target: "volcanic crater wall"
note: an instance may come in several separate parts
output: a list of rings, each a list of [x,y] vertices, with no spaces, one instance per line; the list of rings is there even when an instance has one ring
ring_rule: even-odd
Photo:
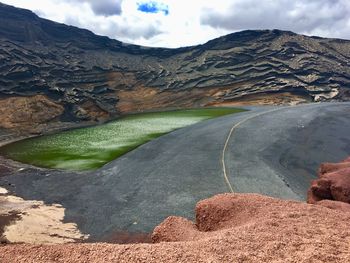
[[[11,121],[0,121],[1,128],[19,127],[25,130],[29,125],[36,127],[41,123],[84,122],[95,122],[104,121],[124,113],[153,109],[218,105],[233,105],[240,103],[278,104],[328,100],[348,100],[350,96],[350,41],[303,36],[280,30],[243,31],[218,38],[201,45],[178,49],[150,48],[127,44],[104,37],[95,35],[90,31],[60,24],[40,18],[30,11],[0,4],[0,112],[5,112],[8,108],[8,104],[22,105],[24,101],[37,101],[40,97],[42,109],[31,111],[32,116],[47,109],[52,114],[47,118],[42,118],[40,114],[16,123],[16,116],[6,116]],[[19,107],[7,114],[21,115],[28,107]]]

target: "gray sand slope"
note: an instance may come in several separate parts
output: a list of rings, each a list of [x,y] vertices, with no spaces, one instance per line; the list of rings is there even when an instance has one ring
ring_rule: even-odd
[[[47,204],[58,203],[66,208],[65,221],[77,223],[81,231],[90,235],[94,240],[102,240],[117,231],[148,232],[169,215],[193,217],[193,208],[196,202],[215,194],[230,191],[223,173],[222,152],[230,131],[235,124],[239,124],[233,131],[228,141],[224,159],[227,179],[235,192],[255,192],[288,199],[304,200],[309,181],[314,178],[318,165],[324,161],[338,161],[350,154],[350,103],[325,103],[286,107],[250,107],[251,111],[222,117],[202,122],[170,133],[141,146],[94,172],[81,172],[77,173],[42,169],[28,168],[12,176],[0,177],[0,185],[24,199],[44,200]]]

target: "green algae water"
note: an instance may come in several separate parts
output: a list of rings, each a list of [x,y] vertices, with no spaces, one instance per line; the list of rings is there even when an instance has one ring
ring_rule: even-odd
[[[51,135],[42,136],[28,139],[13,143],[0,148],[0,154],[17,161],[30,164],[41,167],[71,170],[89,170],[96,169],[128,152],[129,151],[155,138],[179,128],[187,126],[204,120],[244,111],[240,109],[230,108],[205,108],[203,109],[197,109],[146,113],[130,115],[108,123],[97,126],[66,131]]]

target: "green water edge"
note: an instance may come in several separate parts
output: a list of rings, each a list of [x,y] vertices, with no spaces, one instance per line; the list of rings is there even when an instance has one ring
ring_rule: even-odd
[[[0,148],[0,154],[6,157],[20,162],[34,165],[40,167],[78,171],[89,170],[96,169],[149,141],[153,139],[177,129],[209,119],[235,113],[241,112],[246,110],[234,108],[203,108],[199,109],[194,109],[144,113],[129,115],[108,123],[96,126],[65,131],[50,135],[46,135],[27,139],[6,145]]]

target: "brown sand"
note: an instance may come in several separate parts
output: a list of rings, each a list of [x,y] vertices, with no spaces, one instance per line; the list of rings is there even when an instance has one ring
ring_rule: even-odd
[[[215,101],[209,104],[211,106],[222,106],[226,107],[245,106],[268,105],[298,105],[298,104],[310,102],[311,98],[306,97],[301,95],[297,95],[287,92],[279,92],[274,94],[270,94],[262,93],[246,95],[235,99],[220,101]]]
[[[152,237],[156,244],[145,244],[117,245],[100,243],[94,244],[29,245],[25,244],[6,245],[0,246],[0,262],[282,262],[350,262],[350,229],[348,225],[350,218],[350,213],[334,210],[321,206],[292,201],[285,201],[255,194],[221,194],[198,203],[196,209],[196,224],[181,217],[170,217],[155,229]]]

